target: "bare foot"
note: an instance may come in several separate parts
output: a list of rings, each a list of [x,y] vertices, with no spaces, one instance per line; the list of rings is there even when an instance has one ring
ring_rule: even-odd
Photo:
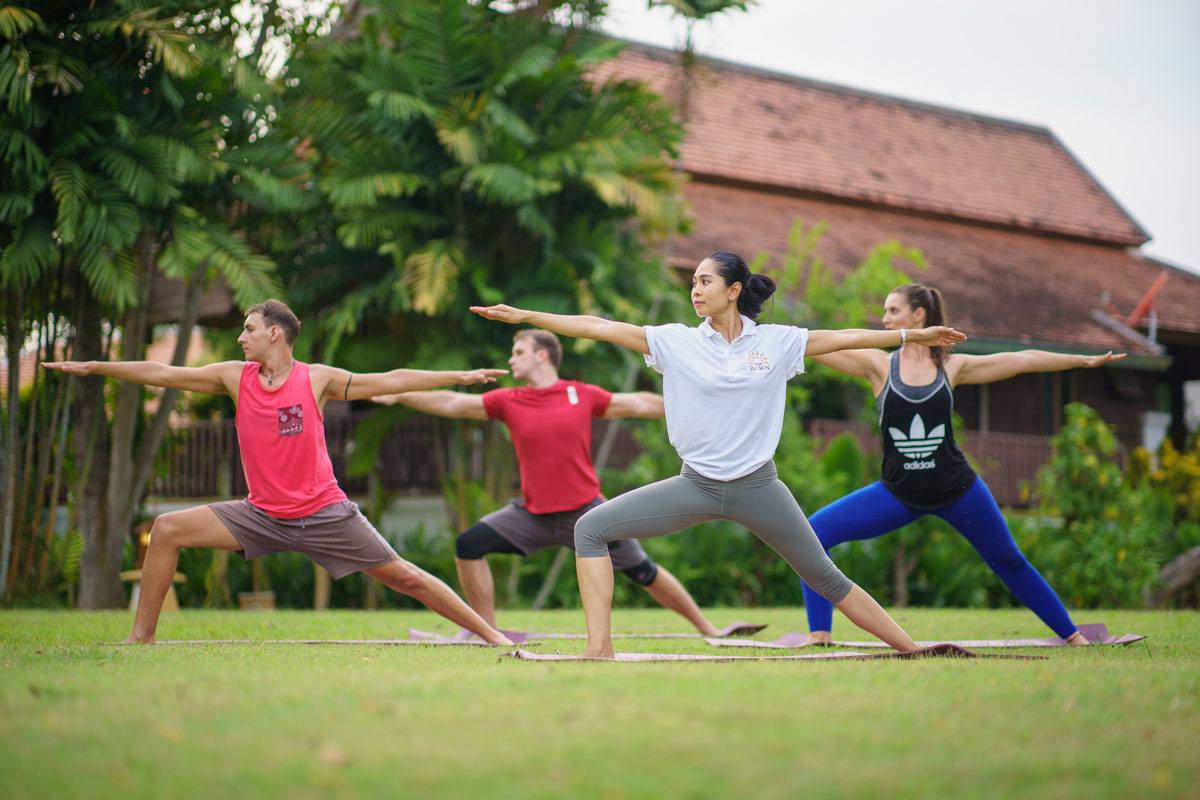
[[[495,631],[482,638],[489,644],[501,646],[515,646],[515,643],[506,636],[501,633]]]
[[[614,651],[610,648],[606,650],[597,650],[587,649],[581,654],[581,658],[585,659],[600,660],[614,660],[615,656]]]
[[[825,646],[829,646],[833,644],[831,632],[823,631],[815,631],[809,633],[806,639],[800,646],[809,646],[814,645]]]
[[[1069,637],[1068,637],[1066,641],[1068,645],[1075,646],[1086,646],[1092,643],[1079,631],[1077,631]]]
[[[145,637],[138,637],[131,633],[124,642],[124,644],[155,644],[155,636],[152,634]]]

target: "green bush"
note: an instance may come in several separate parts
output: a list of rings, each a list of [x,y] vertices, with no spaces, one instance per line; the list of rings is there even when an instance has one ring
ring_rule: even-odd
[[[1134,607],[1144,604],[1155,583],[1163,551],[1163,533],[1170,528],[1171,510],[1163,494],[1146,484],[1132,485],[1122,473],[1117,461],[1117,442],[1109,426],[1088,406],[1074,402],[1066,407],[1063,428],[1053,439],[1053,455],[1038,475],[1038,494],[1044,523],[1029,530],[1025,545],[1037,553],[1037,566],[1068,603],[1080,607]]]

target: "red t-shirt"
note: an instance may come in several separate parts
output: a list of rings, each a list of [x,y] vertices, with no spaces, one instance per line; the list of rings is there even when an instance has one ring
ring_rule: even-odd
[[[611,400],[611,393],[599,387],[576,381],[560,380],[546,388],[523,387],[498,389],[484,393],[482,397],[488,418],[505,422],[509,428],[517,455],[525,507],[532,513],[541,514],[577,509],[600,495],[600,484],[591,459],[592,417],[603,417]]]

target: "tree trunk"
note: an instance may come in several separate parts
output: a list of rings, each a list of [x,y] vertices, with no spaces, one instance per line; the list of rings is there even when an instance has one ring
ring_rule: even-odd
[[[177,390],[167,389],[162,394],[157,412],[135,446],[135,439],[143,405],[143,386],[123,381],[118,385],[108,456],[104,536],[97,539],[91,548],[85,545],[81,576],[88,574],[97,587],[105,587],[93,597],[85,592],[86,581],[81,581],[81,600],[106,604],[87,607],[121,607],[124,603],[119,577],[126,541],[150,479],[156,453],[164,436],[168,420],[178,394]],[[156,243],[152,232],[143,232],[135,246],[141,275],[139,303],[126,312],[122,327],[122,360],[144,360],[149,330],[147,318],[148,295],[155,268]],[[197,317],[204,267],[201,263],[189,279],[185,296],[184,309],[172,362],[177,367],[185,362],[190,337]]]
[[[7,432],[4,438],[3,481],[3,526],[0,535],[0,596],[7,592],[7,579],[12,548],[15,520],[19,432],[19,390],[21,330],[21,308],[22,292],[18,289],[11,294],[7,303],[7,312],[5,324],[6,350],[8,361]]]
[[[1171,597],[1187,587],[1194,582],[1200,579],[1200,546],[1190,549],[1179,555],[1166,564],[1161,570],[1160,577],[1162,588],[1155,599],[1158,606],[1163,606],[1169,601]]]
[[[74,417],[78,422],[72,433],[77,465],[81,465],[74,496],[74,506],[71,513],[72,527],[77,523],[83,542],[83,552],[80,565],[80,582],[77,604],[80,608],[114,608],[123,605],[123,594],[118,577],[119,563],[111,569],[104,561],[107,520],[104,507],[107,479],[105,456],[108,452],[109,436],[103,393],[105,379],[96,375],[78,379]],[[95,298],[89,297],[82,304],[75,345],[77,360],[100,360],[104,354],[101,306]]]

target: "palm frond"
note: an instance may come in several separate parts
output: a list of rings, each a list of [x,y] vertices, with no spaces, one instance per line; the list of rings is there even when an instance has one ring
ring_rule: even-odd
[[[12,240],[0,253],[0,283],[7,288],[25,287],[33,284],[50,262],[54,249],[50,226],[46,220],[31,216],[13,229]]]
[[[454,296],[457,278],[464,261],[463,253],[449,240],[433,240],[407,257],[404,262],[404,276],[414,310],[432,316],[440,312]]]
[[[411,121],[419,118],[432,119],[436,116],[437,110],[425,100],[405,92],[397,91],[376,90],[367,95],[367,103],[372,107],[377,108],[384,117],[402,123]]]
[[[33,199],[28,195],[23,193],[8,191],[0,191],[0,223],[8,225],[15,225],[31,215],[33,211]]]
[[[428,183],[428,178],[417,174],[397,172],[390,172],[361,176],[349,176],[334,172],[326,177],[322,184],[322,189],[328,197],[335,209],[360,208],[373,208],[381,197],[404,197],[412,195]]]
[[[104,303],[113,305],[119,312],[129,307],[137,301],[137,280],[138,271],[135,259],[128,248],[114,251],[107,247],[80,248],[77,255],[80,269],[93,294]]]
[[[17,38],[34,29],[41,30],[45,27],[40,16],[34,10],[16,6],[11,5],[0,8],[0,37],[11,40]]]

